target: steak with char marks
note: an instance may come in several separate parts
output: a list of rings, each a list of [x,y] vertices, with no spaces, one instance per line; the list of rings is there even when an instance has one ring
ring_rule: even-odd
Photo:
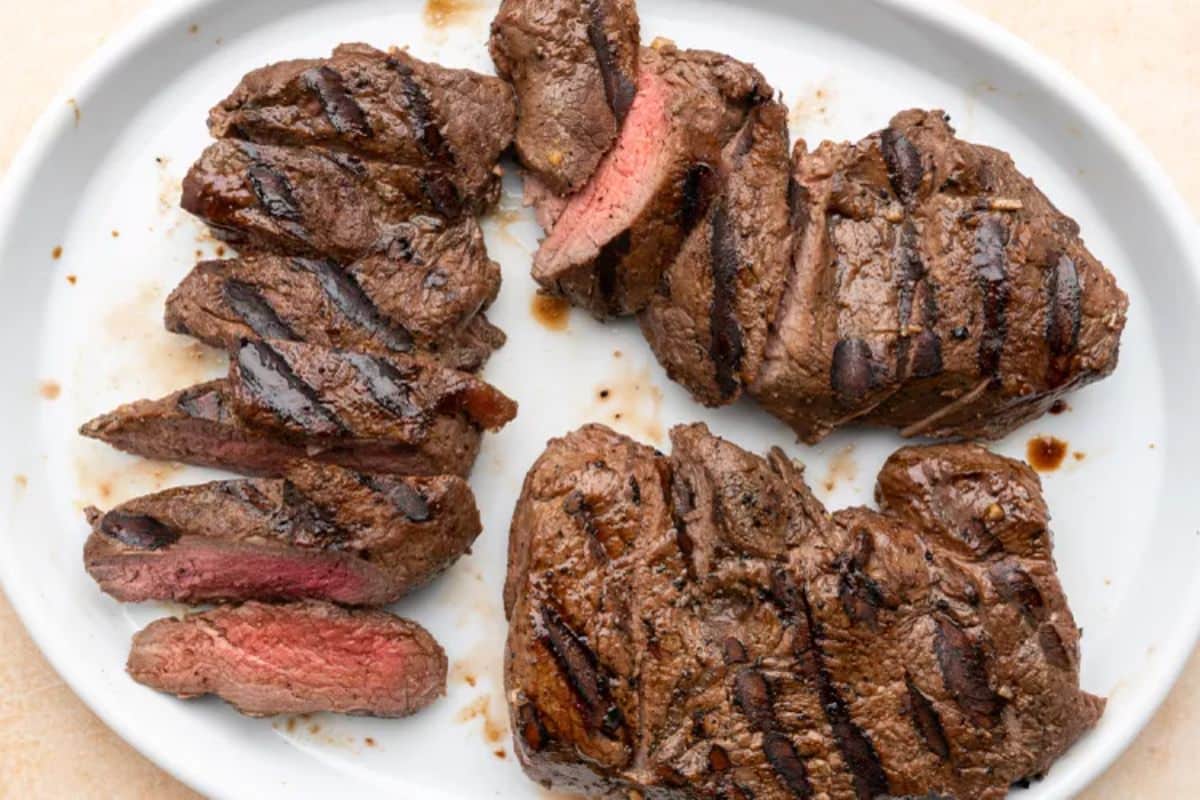
[[[640,26],[634,0],[504,0],[492,25],[490,49],[499,74],[515,85],[519,109],[515,147],[522,163],[555,194],[568,195],[580,190],[612,147],[633,102],[636,91],[640,42]]]
[[[384,357],[277,340],[246,341],[233,356],[229,378],[192,387],[158,400],[142,400],[84,424],[81,433],[137,455],[232,470],[246,475],[283,476],[291,462],[304,458],[366,472],[424,475],[468,475],[477,454],[482,430],[501,428],[515,417],[517,404],[477,377],[427,361],[399,355]]]
[[[1079,690],[1079,634],[1055,573],[1046,509],[1037,477],[1028,467],[968,445],[905,449],[891,458],[879,477],[880,512],[854,508],[831,515],[814,498],[799,469],[778,450],[762,460],[694,425],[673,430],[674,453],[669,458],[600,426],[591,426],[552,443],[527,478],[512,524],[505,602],[510,624],[505,675],[516,749],[529,775],[560,790],[598,796],[639,793],[647,797],[868,800],[891,795],[1002,799],[1011,784],[1042,773],[1099,718],[1105,702]]]
[[[402,51],[383,52],[364,44],[343,44],[335,49],[331,58],[284,61],[248,73],[232,93],[210,112],[209,127],[215,138],[239,139],[256,143],[303,147],[316,146],[365,159],[442,173],[467,207],[482,209],[494,205],[499,195],[498,161],[513,139],[517,111],[510,85],[494,77],[421,61]]]
[[[792,269],[753,395],[810,443],[851,422],[899,428],[907,436],[999,438],[1047,411],[1064,394],[1109,375],[1116,367],[1128,300],[1104,266],[1084,247],[1077,224],[1057,210],[1004,152],[958,140],[943,113],[913,110],[898,115],[886,129],[855,145],[826,143],[810,153],[802,142],[796,147],[793,193],[796,242]]]
[[[680,49],[661,41],[641,51],[637,91],[615,146],[600,163],[590,182],[568,201],[534,259],[533,276],[545,289],[562,295],[601,318],[636,313],[650,301],[667,267],[676,257],[688,234],[704,219],[716,187],[714,177],[726,145],[740,132],[751,110],[772,98],[774,91],[755,68],[718,53]]]
[[[419,219],[401,226],[404,232],[385,251],[366,256],[344,267],[332,260],[256,254],[237,260],[201,262],[167,299],[166,328],[187,335],[228,350],[247,338],[291,339],[325,346],[383,353],[427,353],[454,368],[476,371],[504,341],[504,335],[479,314],[497,297],[501,279],[499,266],[488,258],[481,230],[472,218],[448,225],[424,223]]]
[[[326,712],[401,718],[421,710],[445,693],[447,658],[433,637],[418,624],[379,610],[348,610],[318,601],[274,606],[254,602],[155,622],[134,636],[127,667],[130,677],[148,687],[187,699],[213,693],[251,717]]]
[[[194,604],[246,600],[283,601],[314,599],[355,606],[388,605],[442,573],[469,549],[481,530],[474,498],[466,482],[459,477],[404,478],[358,473],[334,466],[300,462],[288,468],[285,478],[222,481],[168,490],[130,501],[105,513],[91,507],[86,512],[93,529],[84,550],[85,567],[103,591],[123,602],[170,601]]]

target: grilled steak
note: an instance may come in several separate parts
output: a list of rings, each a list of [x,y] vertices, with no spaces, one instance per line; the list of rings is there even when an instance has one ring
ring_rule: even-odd
[[[209,124],[214,137],[241,139],[256,143],[301,146],[317,145],[365,159],[443,172],[456,187],[456,193],[473,209],[493,206],[499,195],[497,160],[513,139],[516,110],[511,87],[497,78],[423,62],[399,50],[386,53],[363,44],[340,45],[330,58],[288,61],[261,68],[246,75],[233,93],[210,112]]]
[[[640,793],[648,797],[866,800],[895,795],[1001,799],[1011,783],[1040,774],[1101,716],[1103,702],[1078,688],[1078,632],[1056,576],[1038,478],[1025,466],[967,444],[900,451],[879,476],[882,513],[858,508],[829,515],[805,485],[801,471],[779,451],[759,459],[695,426],[675,429],[671,458],[594,425],[552,443],[527,478],[513,521],[506,606],[510,619],[506,680],[517,752],[531,777],[563,790],[594,795]]]
[[[558,195],[574,194],[590,179],[601,159],[611,148],[633,102],[637,84],[640,27],[634,0],[504,0],[492,26],[490,49],[499,74],[515,85],[519,107],[516,146],[521,162]]]
[[[191,335],[214,346],[230,349],[246,338],[292,339],[326,346],[384,353],[430,352],[452,368],[478,370],[505,337],[477,314],[493,302],[501,283],[500,267],[488,258],[482,234],[473,218],[445,227],[414,222],[405,226],[407,234],[394,240],[386,252],[370,255],[344,267],[330,260],[253,254],[243,259],[200,263],[167,300],[166,323],[168,330]]]
[[[677,255],[688,233],[705,218],[714,189],[714,178],[725,146],[741,130],[751,109],[771,99],[773,90],[755,69],[721,54],[683,50],[659,41],[654,48],[642,49],[637,93],[613,150],[602,160],[590,183],[567,203],[535,257],[533,275],[541,285],[602,317],[638,312],[649,302],[666,268]]]
[[[254,144],[233,140],[221,140],[208,147],[183,180],[182,207],[208,223],[221,238],[243,248],[314,257],[327,257],[346,262],[389,248],[396,237],[404,238],[410,218],[417,215],[456,218],[466,210],[454,184],[438,171],[366,160],[354,155],[320,148],[296,148]]]
[[[187,699],[209,694],[215,694],[250,716],[328,712],[401,718],[421,710],[444,694],[447,669],[446,655],[431,635],[417,624],[378,610],[349,611],[329,604],[310,602],[285,605],[252,603],[154,622],[135,636],[126,669],[138,683]]]
[[[482,529],[473,496],[466,482],[457,477],[405,478],[362,474],[336,467],[300,462],[288,470],[286,479],[225,481],[169,490],[127,502],[105,514],[93,508],[86,511],[93,530],[83,551],[86,568],[104,592],[124,602],[163,600],[196,604],[222,601],[315,599],[362,607],[390,604],[443,572],[467,551]]]
[[[703,222],[694,229],[665,275],[659,290],[640,317],[643,332],[671,378],[688,388],[698,400],[712,406],[732,403],[753,380],[761,364],[771,317],[783,288],[788,263],[790,234],[787,193],[788,153],[787,109],[778,102],[765,102],[752,110],[741,132],[727,146],[714,176],[718,186]]]
[[[1062,394],[1109,375],[1115,369],[1128,301],[1109,272],[1085,249],[1075,222],[1058,211],[1004,152],[958,140],[941,112],[907,111],[895,117],[888,128],[855,145],[826,143],[811,153],[797,146],[793,193],[797,229],[794,264],[754,395],[809,443],[852,421],[898,428],[907,436],[998,438],[1045,412]]]
[[[397,474],[468,474],[478,452],[481,430],[501,428],[516,415],[516,403],[474,376],[403,356],[382,357],[275,340],[246,342],[235,354],[229,379],[202,384],[158,400],[144,400],[123,407],[83,425],[81,433],[137,455],[233,470],[247,475],[282,476],[293,460],[304,458],[366,472]]]

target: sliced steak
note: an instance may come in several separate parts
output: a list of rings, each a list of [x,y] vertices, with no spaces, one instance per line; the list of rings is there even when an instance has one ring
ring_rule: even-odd
[[[558,195],[574,194],[590,179],[601,159],[611,148],[632,105],[636,91],[640,40],[640,25],[634,0],[504,0],[492,25],[490,49],[499,74],[515,85],[519,108],[516,145],[521,162]]]
[[[133,679],[149,687],[187,699],[213,693],[249,716],[327,712],[384,717],[405,717],[428,706],[445,693],[447,661],[443,650],[426,630],[412,622],[378,610],[349,611],[330,604],[312,602],[287,605],[247,604],[156,621],[134,636],[127,669]]]
[[[727,145],[714,178],[719,184],[703,222],[695,228],[665,275],[659,290],[640,317],[642,331],[671,378],[688,388],[699,401],[712,406],[731,404],[755,378],[762,361],[769,326],[783,288],[789,261],[788,154],[787,108],[780,103],[768,100],[752,110],[741,132]]]
[[[477,315],[493,301],[500,287],[500,267],[488,258],[481,231],[472,218],[447,227],[413,222],[404,237],[395,239],[386,252],[369,255],[345,267],[331,260],[254,254],[238,260],[203,262],[195,268],[167,300],[166,325],[170,331],[191,335],[214,346],[231,349],[247,338],[291,339],[319,345],[383,353],[430,353],[451,367],[469,370],[479,369],[492,351],[480,346],[479,328],[491,326],[486,321],[476,322]],[[483,336],[483,342],[504,337],[499,335]]]
[[[248,73],[230,96],[212,110],[208,122],[214,137],[241,139],[262,144],[321,146],[366,159],[444,172],[456,186],[459,194],[473,209],[493,206],[499,195],[498,159],[511,143],[516,123],[516,108],[512,88],[497,78],[423,62],[398,49],[386,53],[364,44],[344,44],[335,49],[331,58],[280,62]]]
[[[225,601],[286,601],[312,599],[357,606],[388,605],[442,573],[467,551],[482,529],[473,496],[466,482],[457,477],[403,478],[358,473],[332,466],[301,462],[290,468],[285,479],[225,481],[174,489],[135,499],[105,513],[92,508],[86,511],[93,530],[84,549],[85,567],[104,592],[124,602],[167,601],[197,604]]]
[[[403,237],[411,217],[418,215],[455,218],[470,210],[453,182],[442,172],[421,167],[366,160],[352,154],[321,148],[298,148],[255,144],[238,140],[221,140],[208,147],[183,180],[182,207],[211,226],[218,236],[239,247],[311,257],[328,257],[345,263],[389,248],[394,239]]]
[[[482,430],[502,427],[515,416],[516,405],[504,395],[472,375],[397,356],[390,359],[288,342],[250,341],[235,354],[229,379],[198,385],[157,400],[137,401],[85,424],[80,433],[145,457],[230,469],[247,475],[282,476],[294,460],[304,458],[366,472],[424,475],[468,475],[477,454]]]
[[[598,796],[630,792],[667,797],[816,798],[874,800],[884,796],[1002,798],[1012,783],[1042,774],[1102,713],[1103,701],[1078,690],[1078,633],[1056,576],[1039,482],[1027,467],[968,445],[906,450],[894,456],[879,477],[883,513],[856,508],[831,515],[814,499],[800,472],[779,450],[762,460],[696,426],[675,429],[671,458],[594,425],[553,443],[529,474],[513,520],[506,602],[510,623],[506,675],[516,750],[531,776],[558,789]],[[962,538],[961,526],[990,533],[998,545],[982,550]]]
[[[797,235],[793,267],[754,395],[810,443],[851,421],[898,428],[907,436],[998,438],[1047,411],[1061,395],[1109,375],[1116,367],[1128,300],[1111,275],[1084,246],[1075,222],[1058,211],[1004,152],[958,140],[942,112],[907,111],[894,118],[888,128],[857,144],[824,144],[813,152],[797,146],[793,195]]]
[[[614,149],[601,162],[590,183],[569,201],[535,257],[533,276],[544,288],[561,294],[600,317],[636,313],[649,302],[664,272],[693,228],[704,219],[714,192],[714,176],[726,144],[741,130],[750,111],[771,98],[774,92],[755,68],[714,52],[680,50],[668,43],[657,41],[655,47],[642,50],[637,93]]]

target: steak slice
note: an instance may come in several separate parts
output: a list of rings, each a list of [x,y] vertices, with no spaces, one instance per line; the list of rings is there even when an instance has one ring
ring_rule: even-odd
[[[474,376],[398,355],[390,359],[290,342],[250,340],[235,354],[229,378],[195,386],[157,400],[138,401],[86,423],[80,433],[136,455],[226,469],[249,475],[282,477],[293,460],[308,459],[370,473],[429,475],[468,475],[478,452],[482,429],[499,429],[516,415],[515,403]]]
[[[492,25],[490,48],[498,73],[515,85],[519,109],[515,146],[522,163],[558,195],[576,193],[590,179],[603,156],[610,150],[633,103],[637,85],[640,25],[634,0],[504,0]]]
[[[719,184],[704,221],[693,230],[676,259],[665,273],[660,289],[640,316],[642,331],[671,378],[689,389],[696,398],[710,407],[732,403],[755,378],[762,361],[769,327],[786,279],[790,237],[787,191],[789,169],[787,110],[780,102],[766,101],[752,110],[741,132],[727,145],[715,177]]]
[[[123,602],[170,601],[195,604],[247,600],[286,601],[314,599],[356,606],[388,605],[442,573],[467,551],[482,529],[470,487],[459,477],[405,478],[363,474],[328,465],[299,462],[283,478],[224,481],[173,489],[133,500],[105,513],[91,507],[86,512],[93,529],[84,550],[85,567],[103,591]]]
[[[999,438],[1047,411],[1063,394],[1109,375],[1116,367],[1128,300],[1111,275],[1085,248],[1075,222],[1058,211],[1004,152],[958,140],[942,112],[907,111],[894,118],[888,128],[857,144],[824,144],[810,154],[802,144],[797,147],[793,192],[797,233],[793,267],[754,393],[763,405],[812,443],[851,421],[898,428],[907,436]]]
[[[248,73],[230,96],[210,111],[209,126],[214,137],[240,139],[256,143],[307,147],[316,145],[371,160],[445,172],[471,207],[492,207],[499,196],[498,160],[512,141],[516,124],[516,107],[511,86],[495,77],[423,62],[400,50],[384,52],[363,44],[340,44],[330,58],[284,61]]]
[[[631,792],[663,797],[864,800],[887,796],[1004,797],[1011,783],[1042,774],[1102,714],[1103,701],[1078,690],[1078,633],[1055,573],[1045,506],[1036,476],[1025,466],[968,445],[903,450],[880,473],[881,512],[853,508],[830,516],[813,496],[797,467],[776,449],[768,459],[756,458],[698,425],[673,430],[674,455],[667,457],[595,425],[552,443],[527,478],[513,521],[506,602],[510,619],[506,679],[517,754],[532,777],[562,790],[598,796]],[[971,538],[998,543],[982,549]]]
[[[331,260],[256,254],[240,259],[199,263],[167,300],[166,327],[172,331],[190,335],[214,346],[232,350],[245,338],[291,339],[326,346],[382,353],[429,353],[450,366],[471,371],[483,366],[492,349],[478,346],[494,339],[503,342],[503,334],[479,337],[479,329],[491,324],[474,320],[494,299],[501,283],[500,267],[488,258],[481,230],[472,218],[447,226],[422,224],[418,219],[384,252],[369,255],[345,267]]]
[[[328,257],[345,263],[388,248],[394,239],[403,237],[412,216],[427,215],[453,219],[470,210],[453,182],[442,172],[421,167],[366,160],[355,155],[323,148],[305,148],[255,144],[238,140],[220,140],[207,148],[182,182],[182,207],[211,226],[218,236],[239,247],[311,257]]]
[[[663,41],[642,50],[637,93],[615,146],[601,162],[590,183],[567,203],[535,257],[533,275],[539,284],[602,317],[636,313],[649,302],[663,274],[693,228],[704,219],[713,191],[713,179],[725,145],[740,131],[751,109],[770,99],[774,92],[755,68],[714,52],[681,50]]]
[[[214,693],[249,716],[327,712],[384,717],[405,717],[427,707],[445,692],[447,662],[444,652],[431,635],[418,624],[379,610],[348,610],[318,601],[275,606],[253,602],[155,622],[134,636],[127,669],[133,679],[149,687],[187,699]]]

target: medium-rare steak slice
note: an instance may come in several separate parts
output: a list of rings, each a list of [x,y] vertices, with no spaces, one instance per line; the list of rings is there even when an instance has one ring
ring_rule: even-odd
[[[1078,632],[1056,576],[1040,484],[1028,467],[968,445],[904,450],[892,458],[879,477],[883,513],[856,508],[830,516],[813,496],[798,468],[779,451],[760,459],[694,425],[673,430],[674,453],[670,458],[594,425],[553,443],[529,474],[514,516],[506,600],[510,620],[506,680],[517,753],[533,778],[563,790],[598,796],[636,792],[648,797],[867,800],[888,797],[1002,798],[1012,783],[1043,773],[1101,714],[1104,702],[1078,689]]]
[[[511,142],[516,124],[516,107],[511,86],[495,77],[423,62],[400,50],[384,52],[364,44],[343,44],[335,49],[331,58],[284,61],[248,73],[230,96],[210,111],[209,125],[214,137],[242,139],[258,143],[300,146],[318,145],[373,160],[445,171],[471,207],[488,208],[499,198],[498,159]]]
[[[703,223],[697,226],[664,276],[660,289],[640,318],[643,333],[671,378],[688,388],[697,399],[711,407],[734,402],[756,376],[763,357],[769,326],[784,285],[790,252],[788,192],[789,148],[786,106],[768,100],[752,110],[742,131],[727,145],[715,177],[719,185]]]
[[[442,573],[467,551],[482,529],[470,487],[459,477],[405,478],[366,474],[302,461],[289,469],[286,478],[224,481],[173,489],[133,500],[105,513],[91,507],[86,512],[93,529],[84,550],[85,567],[104,592],[126,603],[159,600],[198,604],[222,601],[285,601],[311,599],[356,606],[388,605]]]
[[[907,111],[894,118],[888,128],[855,145],[826,143],[811,153],[797,146],[793,193],[797,228],[794,264],[754,395],[810,443],[851,421],[897,428],[909,436],[998,438],[1045,412],[1061,395],[1108,375],[1115,369],[1128,301],[1109,272],[1085,249],[1075,222],[1058,211],[1004,152],[958,140],[942,112]]]
[[[590,179],[601,159],[611,148],[632,105],[636,91],[640,42],[640,25],[634,0],[504,0],[492,25],[490,49],[499,74],[515,85],[519,109],[516,137],[516,150],[524,166],[538,176],[554,192],[563,196],[575,193]]]
[[[601,162],[590,183],[567,203],[535,257],[533,276],[545,289],[561,294],[600,317],[636,313],[647,304],[690,231],[704,218],[713,192],[714,176],[726,144],[740,131],[750,110],[773,97],[773,90],[755,68],[714,52],[680,50],[670,43],[656,42],[655,47],[642,49],[637,94],[614,148]]]
[[[445,693],[447,662],[444,652],[431,635],[418,624],[379,610],[348,610],[320,602],[272,605],[253,602],[173,619],[158,620],[134,636],[127,669],[133,679],[149,687],[187,699],[215,694],[249,716],[327,712],[384,717],[405,717],[428,706]]]
[[[516,415],[516,403],[475,376],[399,355],[388,358],[275,340],[246,341],[234,355],[229,378],[192,387],[158,400],[142,400],[86,423],[80,432],[136,455],[228,469],[248,475],[283,476],[291,462],[304,458],[366,472],[424,475],[468,475],[478,452],[482,429],[500,429]]]
[[[183,180],[181,207],[210,225],[218,236],[239,247],[314,257],[329,257],[346,263],[388,248],[394,239],[405,236],[408,220],[417,215],[456,218],[468,209],[453,182],[442,171],[363,159],[356,155],[323,148],[305,148],[255,144],[238,140],[221,140],[209,146]]]
[[[406,226],[405,236],[394,239],[387,251],[370,255],[344,267],[331,260],[255,254],[237,260],[201,262],[167,300],[166,325],[170,331],[188,334],[214,346],[231,349],[247,338],[292,339],[325,346],[384,353],[427,352],[453,368],[472,370],[480,368],[492,351],[478,346],[496,338],[503,343],[503,334],[479,337],[480,326],[491,327],[486,321],[476,322],[477,315],[494,300],[501,282],[500,267],[488,258],[482,234],[474,219],[468,218],[446,227],[417,220]]]

